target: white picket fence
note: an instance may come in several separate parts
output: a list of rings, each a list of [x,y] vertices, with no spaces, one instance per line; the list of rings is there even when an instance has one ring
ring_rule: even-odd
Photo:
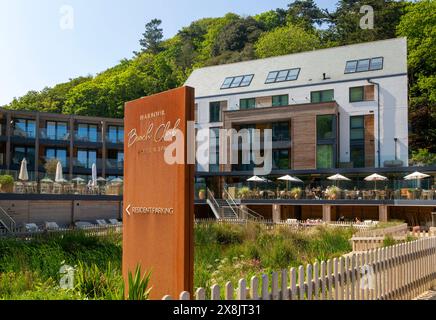
[[[255,276],[251,278],[249,283],[244,279],[240,279],[236,291],[229,281],[223,288],[215,284],[210,288],[210,300],[355,300],[407,300],[412,299],[436,284],[436,237],[422,237],[417,240],[383,248],[376,249],[361,253],[352,253],[339,258],[290,269],[272,273],[268,275],[264,274],[259,277]],[[193,296],[188,292],[183,292],[179,295],[178,300],[206,300],[206,289],[198,288]],[[166,295],[162,300],[171,300],[172,296]]]

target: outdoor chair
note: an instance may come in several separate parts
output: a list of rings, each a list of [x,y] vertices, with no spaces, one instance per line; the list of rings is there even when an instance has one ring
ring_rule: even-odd
[[[106,226],[108,225],[106,221],[107,220],[101,219],[97,219],[96,221],[97,225],[102,226]]]
[[[63,185],[63,193],[66,194],[72,194],[74,189],[74,185],[70,183],[68,183]]]
[[[40,186],[40,193],[43,194],[47,194],[52,193],[52,184],[50,183],[41,183]]]
[[[123,223],[121,222],[116,219],[108,219],[110,224],[113,225],[120,225]]]
[[[28,223],[24,225],[24,227],[27,233],[28,232],[35,232],[39,231],[39,227],[34,223]]]
[[[63,190],[63,185],[60,183],[55,182],[53,185],[52,193],[55,194],[62,194]]]
[[[77,229],[85,229],[90,228],[94,226],[92,223],[83,221],[77,221],[79,222],[75,222],[75,225]]]
[[[25,187],[23,183],[18,181],[16,182],[14,182],[14,193],[25,193]]]

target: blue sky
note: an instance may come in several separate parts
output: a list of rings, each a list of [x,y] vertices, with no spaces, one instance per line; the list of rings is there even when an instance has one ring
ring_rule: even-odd
[[[138,40],[144,29],[144,24],[153,18],[161,18],[165,37],[171,37],[182,27],[199,18],[221,16],[228,12],[233,12],[243,15],[250,15],[277,8],[285,8],[291,0],[216,0],[212,1],[204,0],[71,0],[0,0],[0,105],[10,102],[13,97],[23,95],[29,90],[40,90],[46,86],[51,86],[77,76],[98,73],[114,65],[123,58],[130,58],[133,51],[139,48]],[[66,13],[63,9],[73,8],[74,24],[73,28],[61,29],[61,23],[68,22]],[[333,8],[336,1],[326,0],[318,0],[317,2],[321,8]]]

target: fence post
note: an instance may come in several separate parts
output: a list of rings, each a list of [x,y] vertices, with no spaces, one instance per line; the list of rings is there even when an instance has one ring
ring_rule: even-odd
[[[203,288],[198,288],[196,291],[195,296],[196,300],[205,300],[205,289]]]
[[[225,300],[233,300],[233,286],[231,282],[229,280],[225,285]]]
[[[250,281],[250,296],[252,300],[259,300],[259,295],[258,291],[259,285],[259,281],[258,277],[254,276],[253,276]]]
[[[273,300],[277,300],[279,299],[278,284],[278,273],[276,272],[272,272],[272,276],[271,291],[271,299]]]
[[[283,300],[289,300],[289,292],[287,284],[287,273],[286,269],[283,269],[281,272],[281,295],[280,299]]]
[[[246,296],[247,291],[246,286],[246,280],[244,279],[240,279],[238,283],[237,296],[237,300],[246,300],[247,297]]]
[[[305,296],[304,272],[304,267],[300,265],[298,269],[299,290],[299,298],[300,300],[304,300]]]
[[[294,267],[293,266],[290,270],[290,282],[291,296],[291,300],[296,300],[297,295],[296,284],[297,279],[296,278],[296,271]]]
[[[318,300],[319,290],[319,265],[317,261],[316,261],[313,266],[313,273],[314,291],[313,298],[314,300]]]
[[[262,274],[262,300],[270,300],[269,290],[268,275],[264,274]]]
[[[211,287],[211,300],[220,300],[220,287],[216,284]]]

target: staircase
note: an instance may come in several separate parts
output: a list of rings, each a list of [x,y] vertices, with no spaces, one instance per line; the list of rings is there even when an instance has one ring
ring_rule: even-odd
[[[14,219],[1,207],[0,208],[0,233],[13,232],[16,228],[16,223]]]
[[[242,206],[233,199],[228,192],[226,188],[224,188],[224,192],[226,196],[226,199],[216,199],[211,191],[207,188],[207,202],[212,210],[215,216],[219,220],[252,220],[256,221],[263,220],[263,216],[250,209],[245,206]]]

